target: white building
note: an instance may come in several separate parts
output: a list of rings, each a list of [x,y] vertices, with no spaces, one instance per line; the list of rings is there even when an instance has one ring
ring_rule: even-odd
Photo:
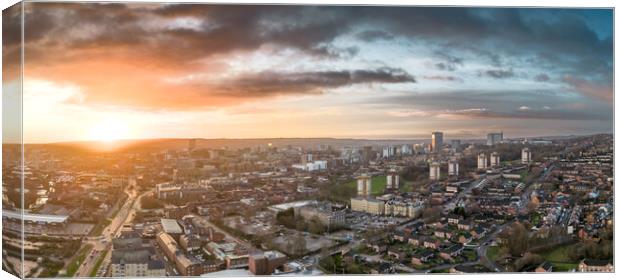
[[[310,162],[303,164],[293,164],[292,167],[303,171],[316,171],[325,170],[327,167],[327,161],[322,160],[318,160],[316,161]]]
[[[382,157],[385,158],[389,158],[394,156],[396,151],[396,148],[392,146],[387,146],[389,147],[384,147],[382,151]]]
[[[491,167],[499,167],[500,163],[500,157],[498,153],[497,152],[493,152],[492,154],[491,152],[490,161],[491,161],[490,163]]]
[[[440,176],[440,164],[436,162],[432,162],[430,165],[429,172],[430,170],[429,178],[432,180],[439,180]]]
[[[453,176],[458,176],[459,174],[459,163],[455,159],[448,161],[448,175]]]
[[[481,170],[487,169],[487,162],[488,162],[486,154],[482,153],[478,155],[477,168]]]
[[[412,146],[407,144],[403,144],[401,147],[401,155],[411,155],[413,154],[413,150]]]
[[[529,148],[523,148],[522,151],[522,156],[521,154],[522,159],[521,159],[523,164],[529,164],[531,161],[531,150],[530,152]]]
[[[358,177],[357,178],[357,194],[360,196],[367,196],[370,194],[372,186],[371,185],[371,177],[366,174],[363,174]]]
[[[387,190],[391,190],[398,189],[399,187],[399,175],[396,171],[392,169],[386,175],[386,188]]]

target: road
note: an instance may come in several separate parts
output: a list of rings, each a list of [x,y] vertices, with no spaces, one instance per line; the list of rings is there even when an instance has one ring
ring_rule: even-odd
[[[466,195],[471,194],[471,190],[477,185],[484,179],[484,177],[482,178],[474,181],[469,184],[466,188],[461,191],[457,193],[457,195],[444,204],[443,214],[446,215],[455,209],[460,200]]]
[[[128,197],[124,204],[110,223],[103,231],[102,235],[89,238],[88,243],[93,244],[93,249],[78,270],[74,276],[77,277],[90,277],[91,272],[95,267],[97,261],[104,253],[106,259],[109,259],[111,255],[110,251],[112,239],[119,234],[123,224],[130,222],[133,218],[136,210],[138,210],[140,198],[153,192],[152,191],[146,192],[138,196],[135,189],[129,190],[125,189],[125,193],[129,196]]]

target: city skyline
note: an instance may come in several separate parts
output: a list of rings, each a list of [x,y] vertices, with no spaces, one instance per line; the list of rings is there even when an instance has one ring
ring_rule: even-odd
[[[398,7],[272,6],[58,3],[26,3],[24,86],[24,142],[31,143],[166,138],[315,138],[398,139],[429,138],[431,131],[443,131],[447,138],[482,139],[488,132],[503,131],[507,138],[559,135],[582,135],[613,132],[612,9],[537,9]],[[18,83],[12,67],[4,67],[3,92],[17,92]],[[8,66],[20,47],[4,39],[3,59]],[[19,22],[5,10],[3,25],[8,31]]]

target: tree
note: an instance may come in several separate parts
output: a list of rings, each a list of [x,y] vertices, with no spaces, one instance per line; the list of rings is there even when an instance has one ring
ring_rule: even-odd
[[[516,260],[514,264],[515,271],[519,271],[524,268],[530,265],[534,265],[542,263],[544,260],[540,255],[534,254],[528,252],[524,254],[524,256]]]
[[[163,203],[161,203],[161,201],[153,197],[149,196],[145,196],[141,198],[140,204],[141,208],[146,209],[154,209],[161,208],[163,207]]]
[[[528,247],[528,234],[527,230],[524,225],[518,222],[514,222],[510,229],[510,233],[507,239],[507,244],[508,252],[513,256],[520,256],[527,251]]]
[[[322,223],[317,217],[312,217],[308,223],[308,230],[313,233],[318,234],[323,234],[326,230],[326,228]]]

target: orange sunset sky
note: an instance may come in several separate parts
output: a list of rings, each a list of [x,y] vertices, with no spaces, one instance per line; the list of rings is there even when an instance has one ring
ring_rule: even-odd
[[[25,3],[23,140],[29,143],[136,138],[178,138],[348,137],[359,138],[428,138],[432,130],[444,131],[447,137],[478,138],[489,132],[502,130],[507,137],[598,133],[612,131],[612,41],[612,11],[601,9],[510,9],[391,7],[270,6],[59,3]],[[3,12],[3,87],[5,127],[12,128],[6,117],[19,112],[10,107],[11,93],[18,93],[19,9],[8,9]]]

